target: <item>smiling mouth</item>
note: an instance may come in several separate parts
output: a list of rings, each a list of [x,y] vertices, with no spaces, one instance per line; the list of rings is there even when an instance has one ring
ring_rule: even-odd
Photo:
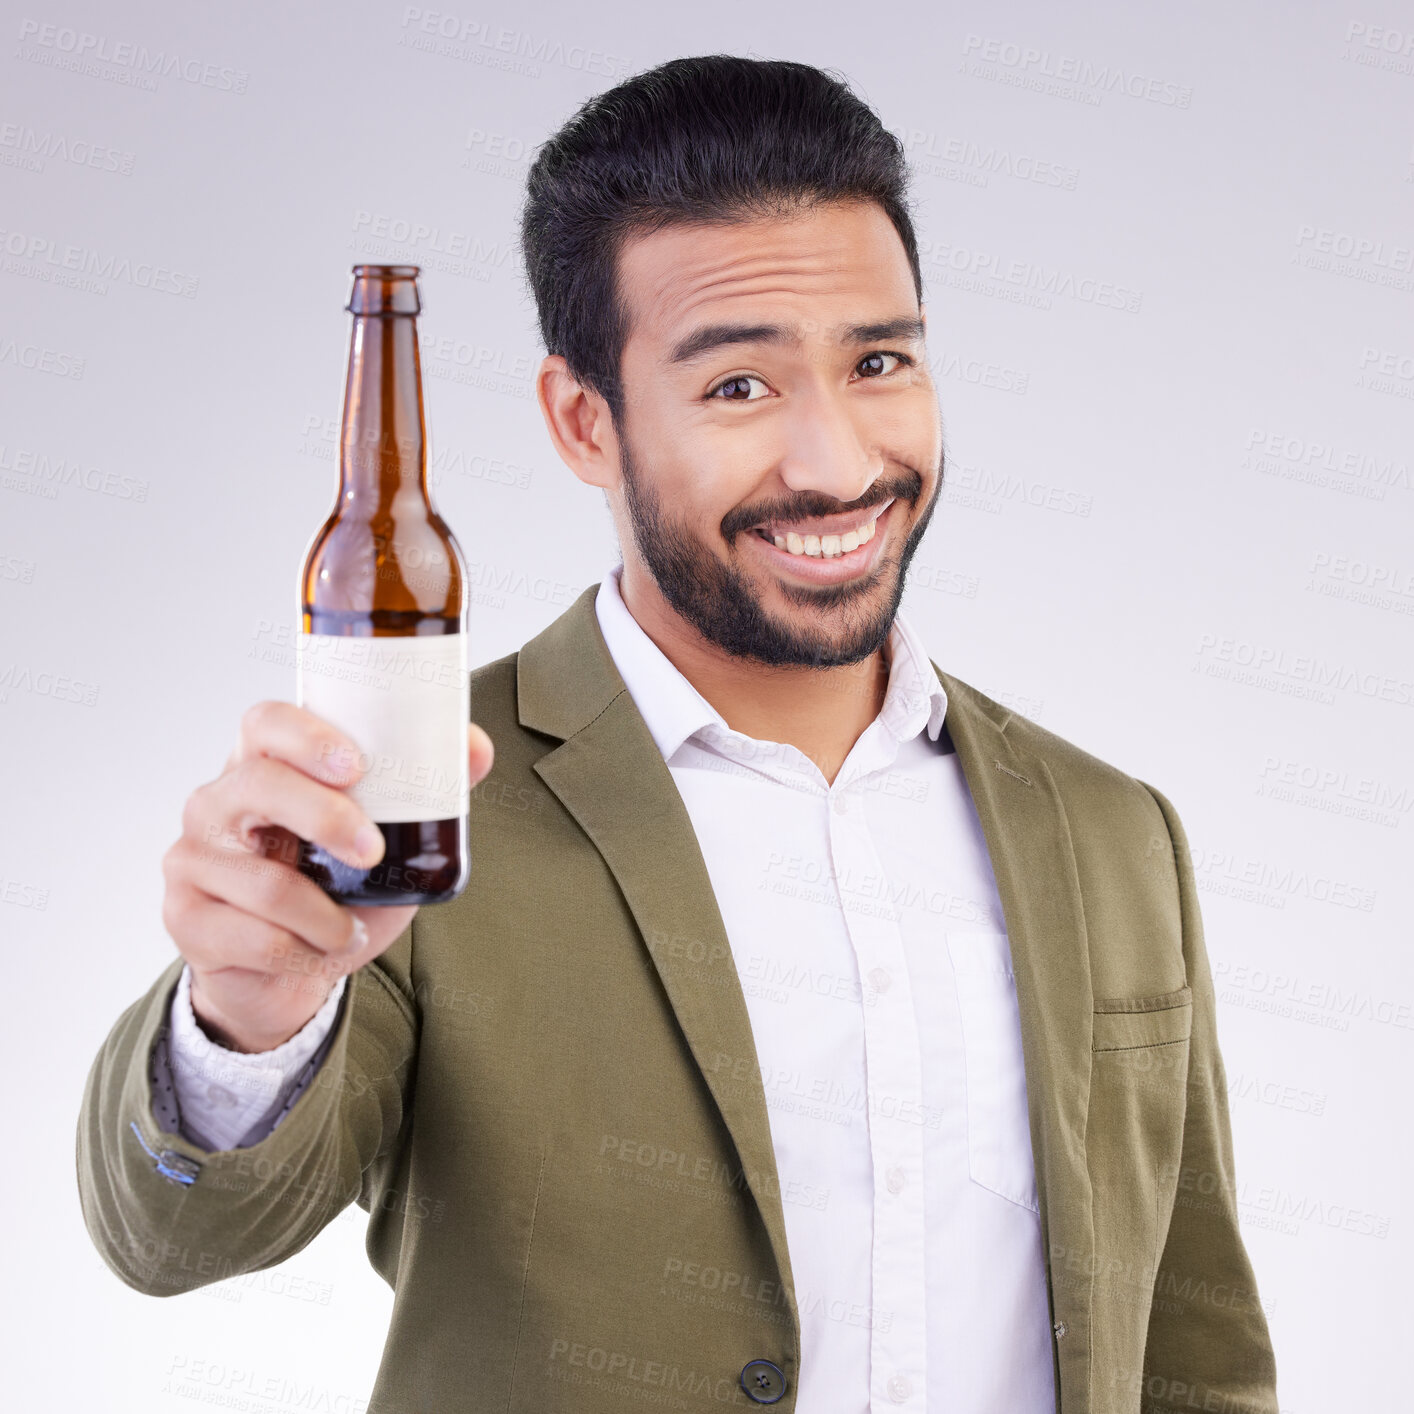
[[[840,558],[869,543],[878,532],[878,523],[896,500],[892,497],[861,516],[852,517],[847,529],[823,534],[809,529],[811,522],[797,522],[793,527],[778,529],[770,525],[753,527],[751,532],[780,551],[794,557],[827,560]],[[827,526],[831,521],[825,520],[814,524]],[[833,517],[837,526],[842,518]]]

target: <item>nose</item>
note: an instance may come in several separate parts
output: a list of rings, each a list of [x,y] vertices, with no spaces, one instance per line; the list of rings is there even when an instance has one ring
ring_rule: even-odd
[[[795,399],[785,431],[785,447],[778,469],[783,482],[797,492],[811,490],[845,505],[853,504],[883,472],[884,458],[869,432],[842,398],[834,396],[828,391],[817,389],[811,396]]]

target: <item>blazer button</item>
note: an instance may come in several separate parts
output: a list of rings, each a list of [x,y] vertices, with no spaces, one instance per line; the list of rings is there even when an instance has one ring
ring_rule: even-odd
[[[1055,1322],[1053,1329],[1057,1338],[1063,1337],[1067,1329],[1066,1323],[1062,1320]]]
[[[742,1370],[740,1377],[740,1384],[750,1398],[759,1403],[768,1404],[777,1402],[785,1394],[786,1382],[783,1372],[774,1364],[763,1359],[750,1361]]]

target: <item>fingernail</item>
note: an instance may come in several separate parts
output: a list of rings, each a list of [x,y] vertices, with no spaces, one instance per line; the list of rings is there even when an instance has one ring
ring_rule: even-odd
[[[381,855],[384,845],[382,833],[373,825],[364,825],[359,828],[354,840],[355,850],[360,858],[373,860]]]
[[[334,747],[328,750],[324,760],[325,769],[329,774],[339,776],[347,775],[352,767],[353,761],[352,751],[345,747]]]

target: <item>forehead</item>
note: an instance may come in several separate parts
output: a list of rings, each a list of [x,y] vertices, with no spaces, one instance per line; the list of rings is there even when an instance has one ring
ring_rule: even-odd
[[[800,322],[805,338],[828,337],[830,326],[867,313],[913,311],[918,307],[911,269],[898,233],[881,207],[872,202],[833,203],[787,218],[757,218],[725,225],[707,224],[676,225],[628,239],[619,254],[619,284],[630,318],[629,341],[661,351],[685,331],[704,322],[774,315]]]

